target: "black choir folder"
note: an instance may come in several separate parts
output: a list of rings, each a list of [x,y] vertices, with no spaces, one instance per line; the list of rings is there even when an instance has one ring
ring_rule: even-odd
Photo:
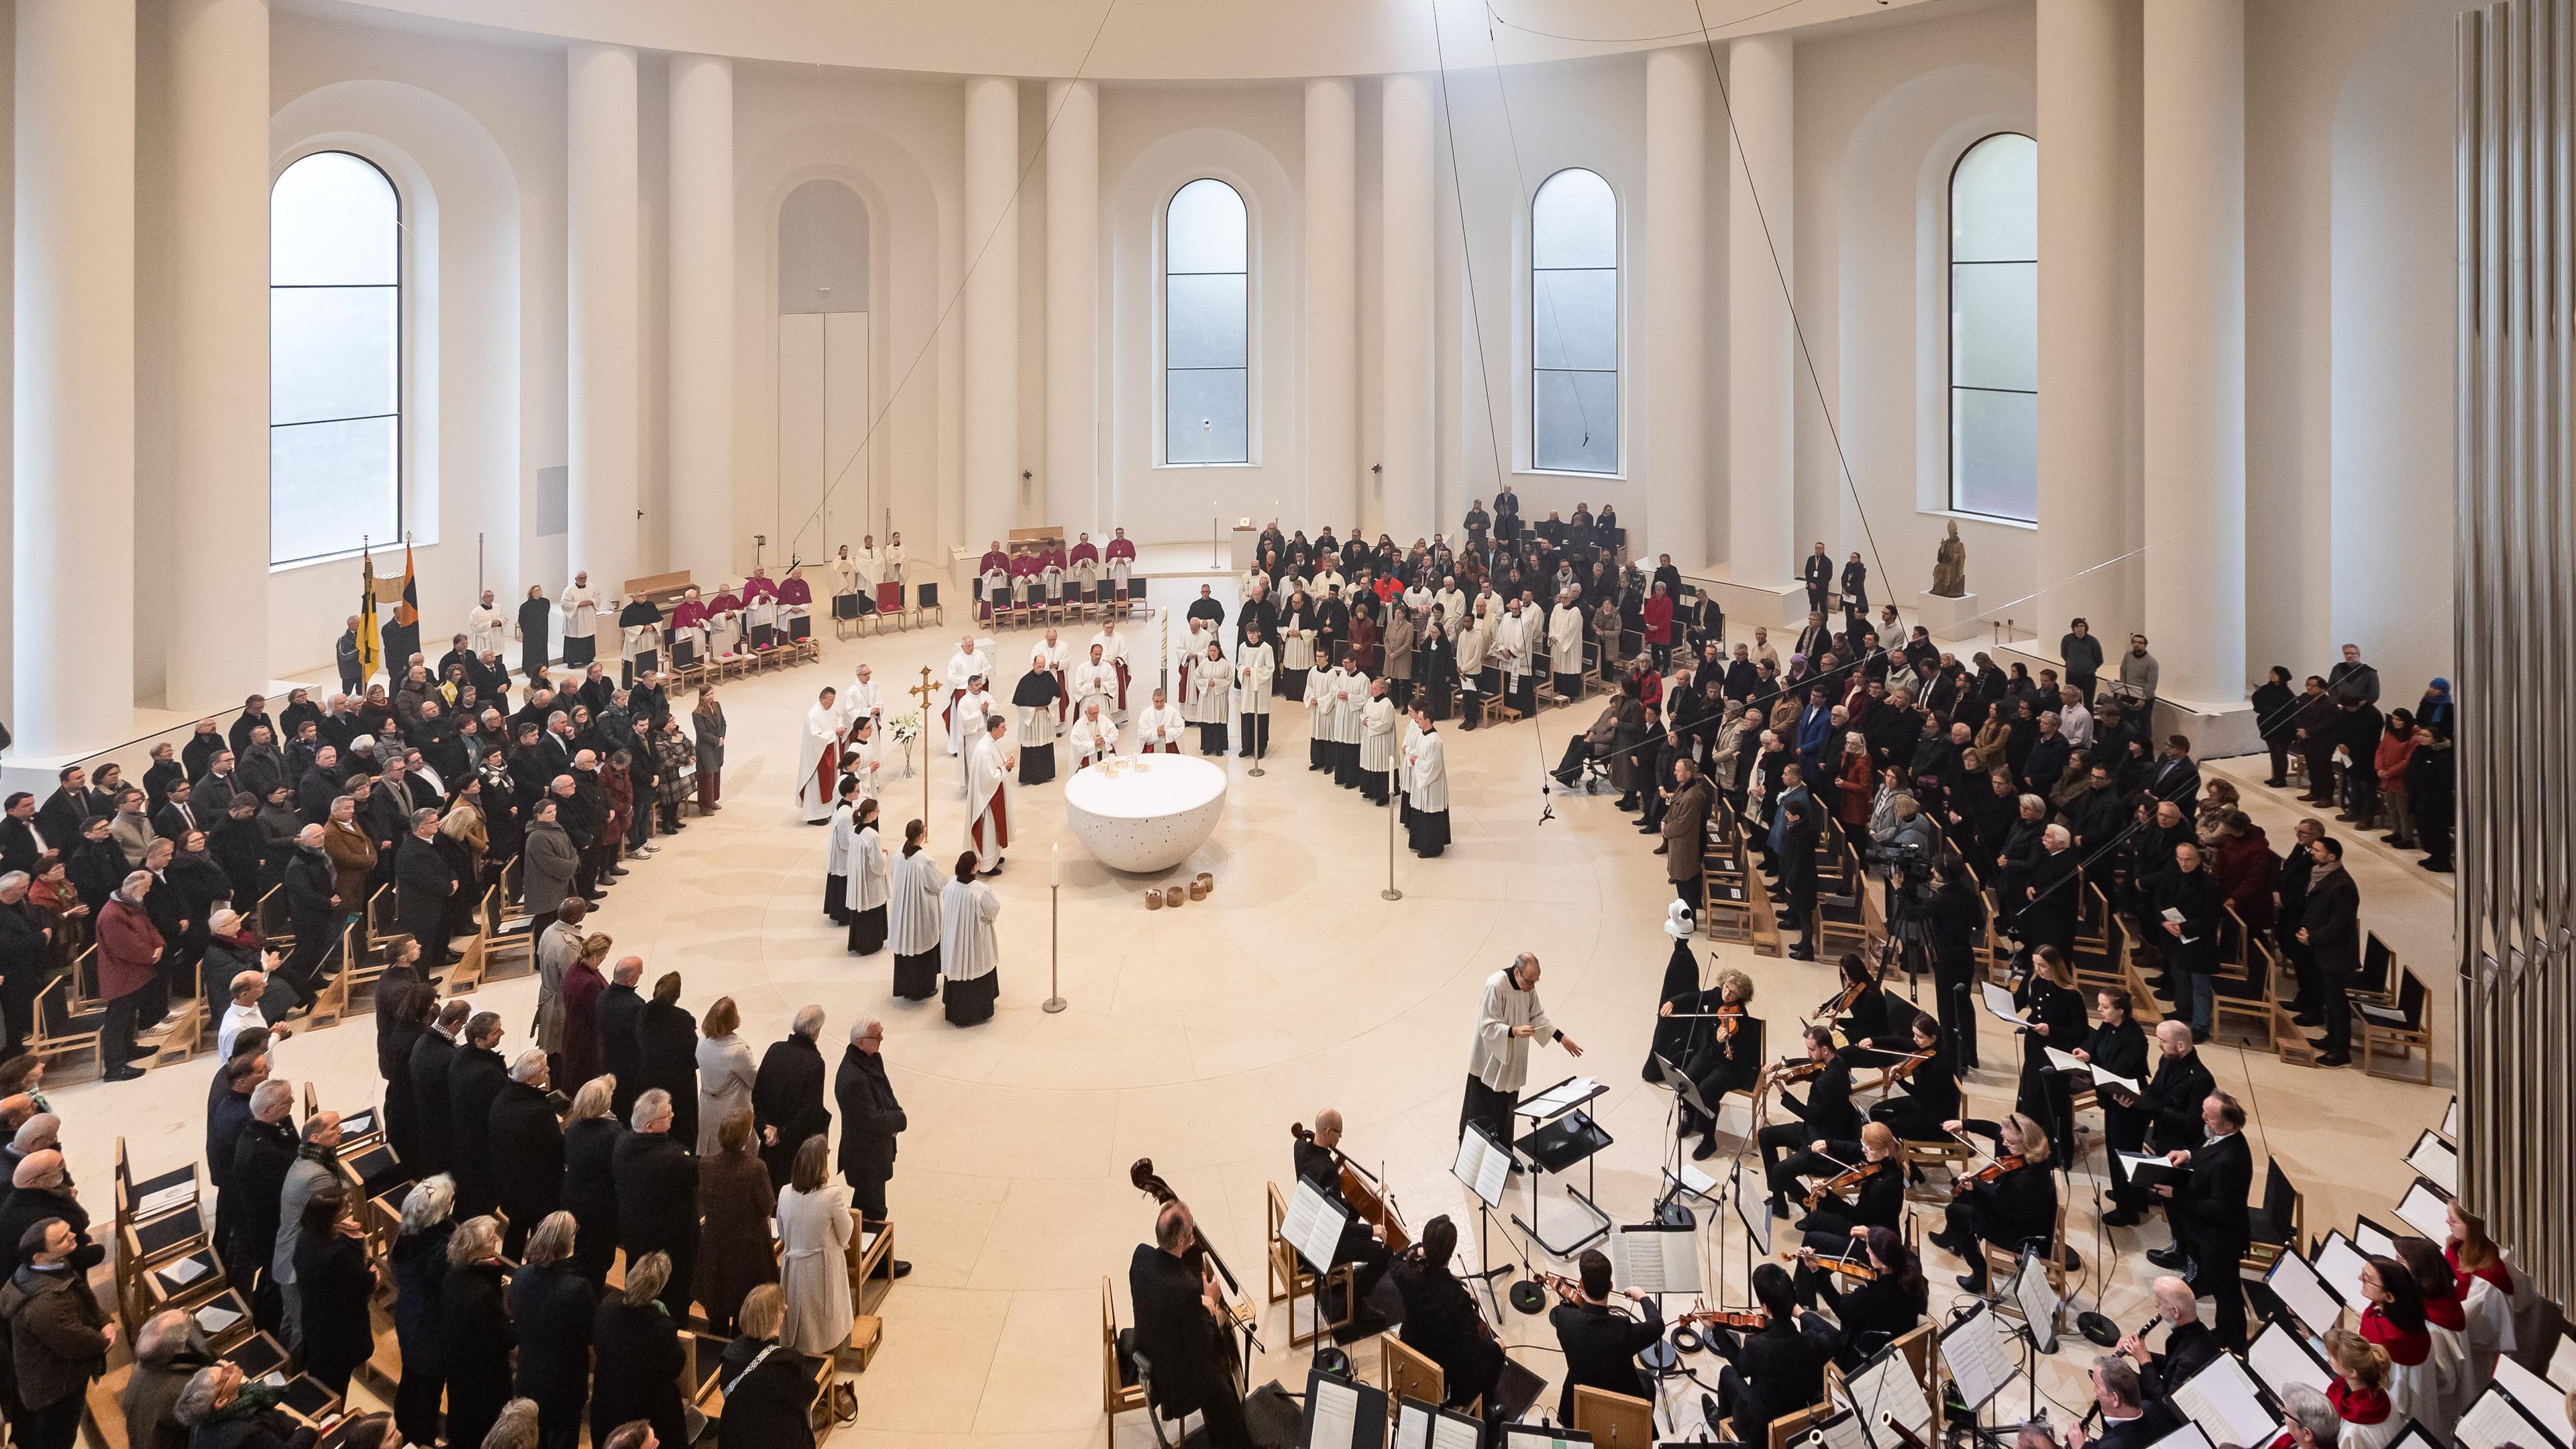
[[[1310,1367],[1298,1444],[1300,1449],[1384,1449],[1389,1417],[1386,1392],[1378,1388]]]

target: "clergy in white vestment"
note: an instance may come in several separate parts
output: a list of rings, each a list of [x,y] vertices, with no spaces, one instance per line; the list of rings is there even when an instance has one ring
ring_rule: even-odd
[[[1112,717],[1120,687],[1120,680],[1115,670],[1104,657],[1101,644],[1095,639],[1088,647],[1087,657],[1072,669],[1069,688],[1073,698],[1073,713],[1078,717],[1084,705],[1096,701],[1102,706],[1104,717]]]
[[[743,652],[747,645],[747,638],[743,624],[743,605],[738,586],[729,582],[719,585],[717,592],[707,603],[707,630],[706,659],[728,658]]]
[[[1556,606],[1548,620],[1549,667],[1560,704],[1570,704],[1581,697],[1584,671],[1584,616],[1580,603],[1580,589],[1567,589],[1559,595]]]
[[[766,578],[764,570],[756,569],[745,584],[743,617],[745,636],[755,650],[774,647],[778,639],[778,607],[776,585]]]
[[[1199,726],[1201,755],[1222,756],[1227,750],[1232,695],[1233,667],[1222,655],[1221,645],[1212,637],[1186,666],[1191,683],[1183,710],[1190,721]]]
[[[1455,650],[1462,729],[1472,730],[1482,723],[1486,689],[1485,670],[1488,663],[1490,636],[1484,620],[1480,616],[1470,615],[1465,625],[1455,634]]]
[[[1517,597],[1507,602],[1497,630],[1506,701],[1527,715],[1535,711],[1535,678],[1539,667],[1538,646],[1543,634],[1542,620]]]
[[[1134,726],[1140,753],[1180,753],[1179,743],[1186,725],[1180,710],[1168,703],[1166,690],[1158,687],[1153,691],[1151,704],[1137,716]]]
[[[505,650],[512,625],[510,617],[496,607],[494,591],[486,590],[481,593],[479,605],[469,612],[467,633],[470,649],[478,656],[487,652],[498,654]]]
[[[1012,699],[1018,724],[1019,784],[1032,785],[1048,783],[1055,777],[1055,742],[1058,738],[1061,695],[1057,673],[1046,668],[1047,653],[1041,648],[1032,652],[1030,664],[1015,686]]]
[[[1238,753],[1255,759],[1266,756],[1272,691],[1275,685],[1276,656],[1273,647],[1264,637],[1259,623],[1248,624],[1235,661],[1236,711],[1242,716],[1243,736]]]
[[[847,860],[848,954],[873,955],[885,945],[888,934],[887,908],[890,896],[890,873],[879,831],[879,805],[874,799],[861,800],[854,818],[855,829]]]
[[[1489,977],[1482,994],[1469,1061],[1460,1125],[1462,1135],[1472,1126],[1481,1127],[1498,1142],[1508,1145],[1520,1090],[1526,1083],[1532,1045],[1563,1044],[1569,1056],[1580,1057],[1583,1049],[1551,1022],[1534,993],[1542,974],[1536,955],[1523,951],[1512,966]]]
[[[1405,750],[1404,780],[1406,796],[1404,816],[1410,846],[1422,858],[1438,857],[1450,841],[1449,804],[1445,770],[1445,742],[1425,712],[1417,706],[1412,719],[1418,733]]]
[[[820,692],[817,703],[807,712],[800,741],[800,755],[796,788],[797,800],[804,819],[811,825],[830,820],[839,774],[840,723],[835,706],[836,691],[827,687]]]
[[[1461,628],[1468,602],[1466,596],[1457,586],[1454,578],[1444,577],[1441,589],[1434,593],[1431,600],[1432,606],[1441,609],[1448,631],[1454,638]]]
[[[892,990],[898,998],[925,1001],[937,993],[940,958],[940,896],[948,875],[935,853],[925,846],[925,823],[916,819],[906,825],[904,844],[892,867],[888,908],[889,943],[895,954]]]
[[[884,578],[882,555],[875,546],[871,535],[863,538],[862,546],[853,557],[852,581],[861,601],[860,608],[862,613],[873,612],[876,607],[877,586]]]
[[[563,662],[568,670],[579,670],[597,658],[597,634],[603,602],[600,592],[590,586],[586,570],[576,573],[572,584],[558,598],[563,617]]]
[[[1045,631],[1042,641],[1037,647],[1045,662],[1045,669],[1053,676],[1056,687],[1057,724],[1061,725],[1070,719],[1070,704],[1067,649],[1055,626],[1050,625]]]
[[[621,680],[630,685],[638,674],[649,669],[658,669],[662,659],[661,627],[663,620],[662,611],[641,592],[630,593],[618,617],[621,646]]]
[[[951,755],[959,753],[969,741],[972,724],[961,724],[957,717],[957,704],[975,678],[991,676],[991,662],[989,656],[971,633],[962,636],[944,668],[944,677],[949,689],[949,703],[942,712],[941,726],[944,749]]]
[[[889,542],[882,551],[881,570],[878,576],[880,583],[901,586],[906,582],[905,568],[907,553],[899,532],[890,533]]]
[[[1082,716],[1074,721],[1070,731],[1070,746],[1075,757],[1074,769],[1079,770],[1114,756],[1119,736],[1118,725],[1105,717],[1100,698],[1086,699]]]
[[[827,877],[823,894],[827,916],[835,922],[846,925],[849,920],[848,886],[849,852],[857,831],[856,815],[859,804],[858,783],[854,778],[843,776],[836,787],[837,796],[827,836]]]
[[[942,890],[940,943],[944,1014],[952,1025],[971,1025],[990,1019],[998,992],[998,944],[993,924],[1000,911],[1000,901],[990,886],[974,877],[976,859],[972,852],[960,855],[953,877]]]
[[[667,625],[674,667],[705,663],[710,658],[708,631],[710,611],[695,587],[686,590],[671,612]]]
[[[857,594],[860,590],[858,562],[852,557],[850,545],[844,544],[839,546],[834,557],[827,561],[827,568],[832,577],[832,591],[837,596]]]
[[[1127,694],[1131,672],[1124,638],[1118,633],[1114,619],[1105,617],[1100,631],[1088,642],[1100,651],[1100,659],[1112,669],[1116,683],[1114,701],[1105,712],[1113,719],[1124,719],[1129,713]]]
[[[1008,777],[1017,764],[1016,754],[1008,750],[1002,741],[1008,724],[1000,715],[990,717],[984,735],[968,758],[966,849],[974,854],[977,874],[990,875],[999,874],[1009,842]]]
[[[1358,789],[1362,783],[1359,759],[1361,736],[1361,716],[1367,704],[1370,679],[1350,662],[1352,656],[1347,656],[1335,686],[1331,725],[1334,748],[1334,780],[1345,788]]]
[[[1359,716],[1359,787],[1365,797],[1378,804],[1386,804],[1390,797],[1389,772],[1396,759],[1399,712],[1387,694],[1387,680],[1381,678],[1370,680],[1368,699]]]
[[[843,688],[840,699],[840,712],[845,723],[853,723],[862,718],[872,719],[881,729],[884,710],[881,692],[873,680],[871,666],[863,660],[856,665],[853,681]]]
[[[1331,710],[1335,690],[1334,679],[1335,670],[1331,668],[1313,668],[1306,672],[1302,701],[1308,713],[1310,771],[1330,772],[1333,765]]]
[[[997,566],[985,570],[981,576],[982,587],[980,601],[982,621],[988,624],[998,624],[1000,610],[1008,599],[1011,582],[1010,574],[1004,568]]]
[[[969,777],[974,755],[988,723],[1004,718],[1001,707],[987,688],[987,680],[979,674],[970,684],[956,705],[957,729],[960,740],[958,759],[961,784]]]

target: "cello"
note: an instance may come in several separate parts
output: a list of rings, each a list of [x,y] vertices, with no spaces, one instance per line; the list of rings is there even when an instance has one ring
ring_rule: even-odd
[[[1244,1291],[1218,1252],[1193,1222],[1190,1246],[1183,1252],[1183,1260],[1196,1269],[1203,1280],[1212,1274],[1225,1285],[1227,1300],[1226,1325],[1241,1330],[1245,1339],[1256,1352],[1263,1348],[1254,1329],[1250,1309],[1237,1303]],[[1157,1203],[1159,1209],[1179,1202],[1177,1195],[1153,1170],[1151,1158],[1140,1158],[1131,1166],[1130,1183]],[[1230,1371],[1239,1383],[1247,1360],[1231,1333],[1221,1335]]]
[[[1382,1241],[1390,1254],[1403,1255],[1413,1242],[1388,1196],[1383,1197],[1373,1184],[1378,1180],[1355,1164],[1337,1148],[1325,1147],[1339,1167],[1339,1191],[1343,1201],[1358,1219],[1378,1229]],[[1292,1138],[1297,1142],[1312,1143],[1316,1134],[1301,1123],[1291,1123]]]

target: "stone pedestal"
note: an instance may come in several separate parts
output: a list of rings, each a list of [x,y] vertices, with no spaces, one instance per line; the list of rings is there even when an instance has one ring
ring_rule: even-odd
[[[1917,595],[1914,609],[1915,621],[1925,627],[1936,641],[1953,642],[1975,637],[1985,626],[1980,614],[1978,597],[1973,592],[1950,598],[1926,592]]]

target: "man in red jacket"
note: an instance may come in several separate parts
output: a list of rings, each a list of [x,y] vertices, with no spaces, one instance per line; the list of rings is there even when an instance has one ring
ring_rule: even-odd
[[[132,871],[99,911],[96,927],[100,988],[107,1002],[102,1032],[102,1053],[107,1081],[125,1080],[143,1075],[132,1066],[137,1019],[157,1022],[166,1006],[166,989],[155,969],[163,950],[163,937],[148,915],[143,901],[155,881],[148,871]]]

